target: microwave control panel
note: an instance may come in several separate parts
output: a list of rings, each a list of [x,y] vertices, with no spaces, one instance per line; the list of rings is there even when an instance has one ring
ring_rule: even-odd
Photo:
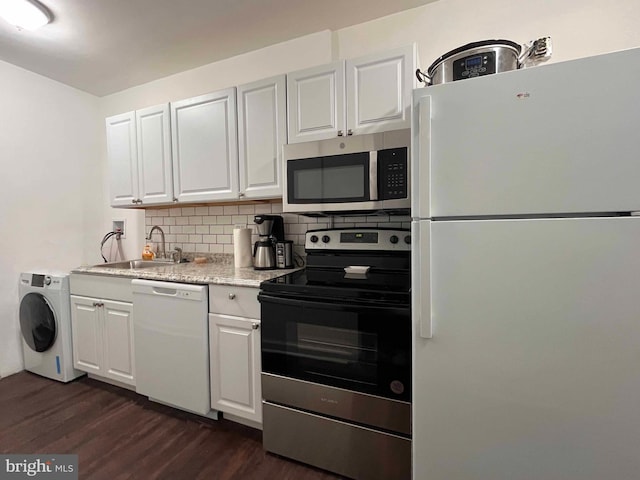
[[[378,163],[378,179],[379,183],[378,188],[379,196],[379,200],[403,199],[408,197],[408,182],[407,147],[382,150],[377,151]]]

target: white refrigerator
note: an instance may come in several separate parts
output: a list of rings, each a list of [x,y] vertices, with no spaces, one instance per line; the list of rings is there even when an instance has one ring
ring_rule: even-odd
[[[412,160],[413,300],[413,479],[421,480],[637,480],[640,476],[640,217],[633,215],[640,210],[640,48],[621,52],[443,84],[414,91]]]

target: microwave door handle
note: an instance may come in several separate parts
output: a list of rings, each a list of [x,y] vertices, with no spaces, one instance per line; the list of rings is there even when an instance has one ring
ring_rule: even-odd
[[[370,190],[370,200],[374,201],[378,200],[378,151],[369,151],[369,168]]]

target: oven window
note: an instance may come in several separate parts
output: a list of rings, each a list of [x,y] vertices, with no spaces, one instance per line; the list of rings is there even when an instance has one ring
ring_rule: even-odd
[[[347,304],[337,304],[299,300],[290,301],[261,297],[261,329],[262,371],[268,373],[401,400],[410,400],[411,352],[411,335],[410,308],[381,308],[370,306]],[[404,385],[400,390],[393,385]]]
[[[370,200],[369,183],[369,153],[350,154],[293,160],[287,161],[288,198],[290,203],[341,203],[357,201],[366,201]]]
[[[375,386],[377,378],[378,340],[376,334],[342,328],[328,327],[320,325],[289,323],[287,327],[289,343],[288,350],[295,353],[299,361],[299,368],[309,375],[341,379],[351,382],[366,383]]]

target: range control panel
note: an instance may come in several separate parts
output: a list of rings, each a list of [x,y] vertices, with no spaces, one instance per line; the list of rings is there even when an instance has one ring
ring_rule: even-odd
[[[453,64],[453,81],[470,78],[492,74],[496,72],[496,55],[493,51],[472,55],[456,60]]]
[[[306,233],[305,246],[305,250],[335,250],[346,251],[353,250],[364,251],[368,250],[375,251],[411,251],[411,235],[410,230],[406,229],[351,228],[333,229],[311,230]]]

